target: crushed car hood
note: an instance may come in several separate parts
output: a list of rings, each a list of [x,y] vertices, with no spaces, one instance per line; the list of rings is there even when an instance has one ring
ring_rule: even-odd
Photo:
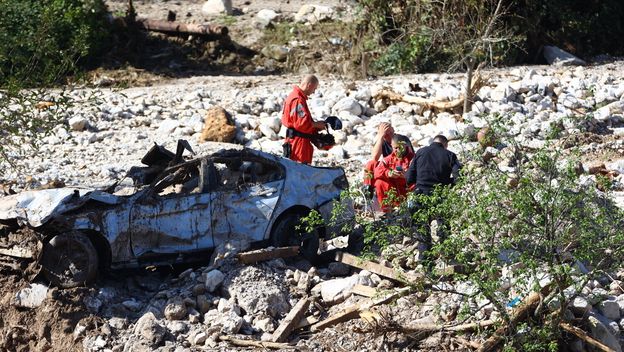
[[[90,189],[70,188],[61,188],[57,189],[52,189],[22,192],[18,194],[0,198],[0,220],[16,219],[20,225],[27,224],[34,227],[38,227],[44,224],[52,217],[80,207],[88,201],[92,200],[111,205],[120,203],[119,197],[105,192]]]

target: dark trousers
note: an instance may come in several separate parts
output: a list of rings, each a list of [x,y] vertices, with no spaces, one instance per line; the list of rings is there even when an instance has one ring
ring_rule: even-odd
[[[413,225],[419,238],[424,244],[426,246],[425,259],[427,261],[431,261],[435,258],[431,257],[430,251],[433,245],[432,241],[431,226],[432,221],[436,219],[437,225],[437,229],[436,233],[440,243],[446,239],[448,234],[447,225],[443,218],[439,214],[431,213],[424,215],[414,216],[417,212],[425,210],[427,206],[436,206],[436,204],[429,202],[429,198],[427,202],[420,202],[418,201],[410,205],[411,214],[414,221]],[[425,197],[429,197],[431,193],[431,190],[416,189],[414,193]]]

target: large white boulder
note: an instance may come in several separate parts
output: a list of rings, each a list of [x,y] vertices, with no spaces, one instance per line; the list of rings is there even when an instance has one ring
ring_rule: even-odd
[[[232,2],[231,0],[207,0],[202,7],[202,13],[207,16],[214,15],[225,14],[230,15],[233,13]]]

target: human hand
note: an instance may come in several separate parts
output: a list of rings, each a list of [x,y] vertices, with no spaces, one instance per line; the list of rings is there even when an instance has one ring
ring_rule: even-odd
[[[389,134],[393,133],[393,129],[391,125],[390,124],[386,122],[379,123],[377,137],[378,139],[382,139],[388,134]]]
[[[401,169],[402,170],[395,169],[397,170],[390,170],[388,171],[388,175],[390,178],[394,178],[396,179],[401,178],[405,178],[405,172]]]

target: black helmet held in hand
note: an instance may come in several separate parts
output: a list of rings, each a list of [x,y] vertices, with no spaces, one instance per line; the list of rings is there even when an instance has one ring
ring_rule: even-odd
[[[342,123],[340,119],[338,117],[334,116],[330,116],[325,119],[325,123],[327,123],[332,129],[333,130],[338,130],[342,129]]]

